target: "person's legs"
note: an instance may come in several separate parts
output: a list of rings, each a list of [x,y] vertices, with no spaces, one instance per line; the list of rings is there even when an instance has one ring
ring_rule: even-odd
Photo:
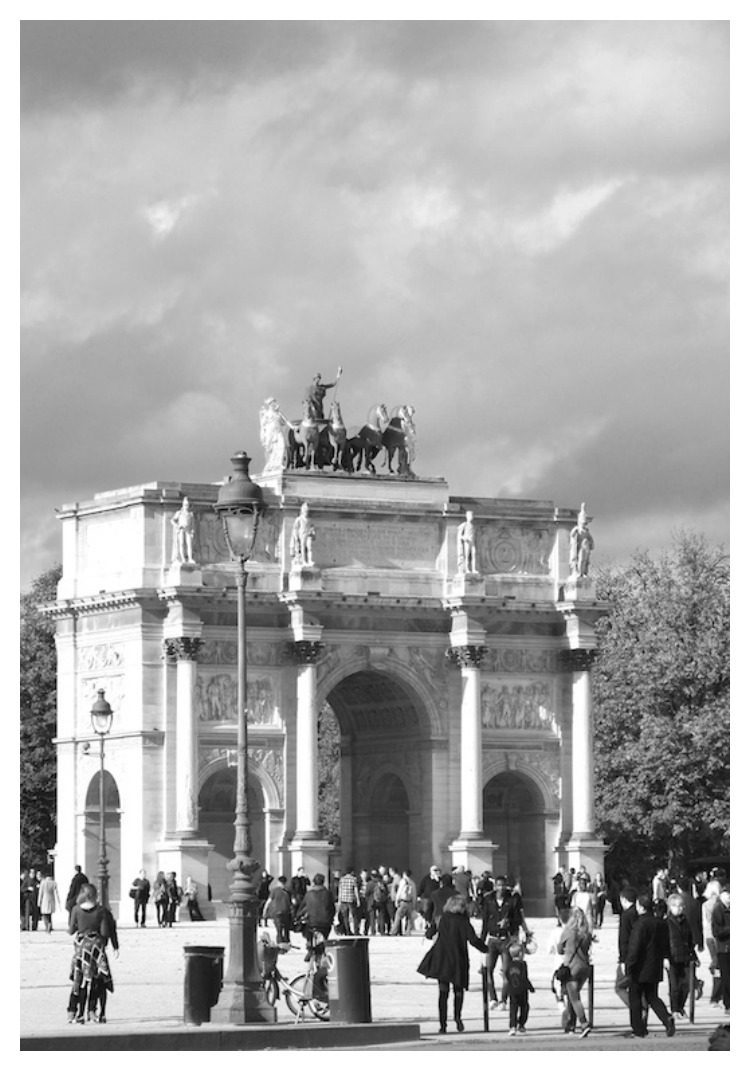
[[[586,1022],[586,1015],[580,995],[581,981],[575,978],[571,978],[566,984],[567,995],[578,1022],[583,1026]]]
[[[454,1018],[458,1031],[462,1032],[464,1028],[464,1025],[461,1018],[464,996],[464,992],[462,988],[458,987],[454,984],[453,988],[454,992]]]
[[[668,1029],[673,1025],[673,1020],[668,1011],[664,1003],[658,995],[658,983],[646,983],[643,987],[648,1005],[655,1013],[663,1025]]]
[[[523,999],[519,1002],[518,1023],[518,1027],[524,1027],[528,1019],[529,1011],[529,1006],[528,995],[525,995]]]
[[[496,1004],[498,1000],[494,982],[494,971],[500,952],[500,943],[496,938],[490,937],[487,940],[488,950],[486,957],[486,969],[489,999]]]
[[[631,1029],[634,1034],[638,1036],[644,1036],[646,1032],[644,1020],[642,996],[643,998],[644,987],[639,983],[633,979],[631,979],[629,990],[629,1001],[630,1023]]]
[[[509,1027],[511,1030],[515,1030],[518,1024],[519,1016],[519,1006],[517,998],[515,996],[511,996],[509,1002]]]
[[[627,1007],[629,1007],[629,987],[622,963],[618,963],[616,970],[616,976],[614,989],[616,994],[625,1005]]]
[[[438,1004],[440,1031],[444,1033],[447,1029],[447,1010],[449,983],[438,982],[439,993],[438,1000]]]
[[[730,1010],[730,956],[729,952],[719,952],[717,955],[719,968],[721,979],[721,996],[726,1010]]]

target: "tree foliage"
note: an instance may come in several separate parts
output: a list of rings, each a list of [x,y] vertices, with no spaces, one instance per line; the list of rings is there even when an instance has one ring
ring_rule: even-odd
[[[340,732],[336,716],[328,703],[324,703],[318,719],[318,769],[319,779],[318,792],[319,826],[321,833],[332,842],[336,844],[340,844]]]
[[[599,575],[596,595],[611,604],[611,612],[598,623],[599,653],[592,676],[595,711],[596,808],[601,833],[609,843],[608,870],[640,881],[658,865],[684,867],[690,858],[725,853],[729,846],[729,563],[723,549],[710,547],[702,536],[681,533],[658,561],[645,552],[639,553],[628,567]]]
[[[46,864],[47,850],[55,844],[56,756],[53,742],[56,725],[56,652],[54,640],[54,624],[42,616],[38,608],[40,604],[53,602],[56,598],[56,588],[61,575],[61,567],[57,565],[34,579],[29,591],[21,596],[20,607],[20,846],[21,865]]]

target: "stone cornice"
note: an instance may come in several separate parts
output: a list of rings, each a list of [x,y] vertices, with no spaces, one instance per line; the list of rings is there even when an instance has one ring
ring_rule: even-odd
[[[39,613],[52,620],[84,616],[89,614],[141,608],[156,601],[156,590],[151,588],[109,592],[103,592],[93,595],[60,600],[55,603],[39,606]]]

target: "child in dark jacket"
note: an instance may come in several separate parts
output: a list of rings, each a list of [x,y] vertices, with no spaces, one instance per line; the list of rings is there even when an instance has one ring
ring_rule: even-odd
[[[526,1032],[525,1025],[527,1021],[529,1012],[529,1003],[528,994],[536,991],[528,976],[527,966],[524,960],[524,948],[520,943],[514,942],[509,947],[510,962],[505,972],[505,978],[509,1000],[509,1035]]]

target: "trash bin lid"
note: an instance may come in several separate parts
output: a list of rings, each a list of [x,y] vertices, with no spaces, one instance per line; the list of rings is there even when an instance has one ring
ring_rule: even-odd
[[[185,955],[201,955],[213,957],[223,955],[224,951],[224,946],[185,945],[183,948]]]

